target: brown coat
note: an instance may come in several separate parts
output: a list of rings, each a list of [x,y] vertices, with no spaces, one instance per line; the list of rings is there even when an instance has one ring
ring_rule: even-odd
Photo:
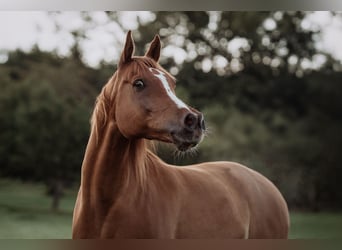
[[[159,36],[154,39],[145,57],[132,57],[134,45],[129,31],[126,40],[125,47],[120,60],[118,70],[104,88],[99,96],[93,115],[92,128],[82,167],[81,184],[75,207],[73,221],[73,238],[287,238],[289,227],[289,217],[286,203],[277,188],[268,180],[257,172],[234,162],[213,162],[181,167],[166,164],[148,149],[149,140],[153,139],[173,143],[181,150],[186,150],[202,141],[205,128],[203,117],[198,111],[184,104],[174,96],[174,79],[157,63],[160,52]]]

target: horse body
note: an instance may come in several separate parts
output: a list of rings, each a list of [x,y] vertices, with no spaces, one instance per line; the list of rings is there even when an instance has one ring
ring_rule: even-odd
[[[149,150],[149,139],[155,139],[173,143],[181,150],[185,150],[201,141],[204,124],[202,115],[196,110],[177,100],[168,84],[171,78],[156,62],[159,57],[160,44],[158,36],[154,39],[146,56],[155,60],[143,58],[132,58],[133,46],[130,34],[128,34],[118,70],[99,95],[93,116],[91,133],[82,166],[81,184],[74,211],[73,224],[73,238],[287,238],[289,223],[287,206],[281,195],[274,185],[263,176],[248,168],[233,162],[213,162],[181,167],[173,166],[165,163]],[[146,69],[146,73],[127,71],[127,66],[135,63]],[[154,76],[154,81],[149,80],[146,90],[141,85],[143,80]],[[151,91],[152,87],[164,95],[154,95]],[[134,82],[132,91],[132,85],[127,82]]]

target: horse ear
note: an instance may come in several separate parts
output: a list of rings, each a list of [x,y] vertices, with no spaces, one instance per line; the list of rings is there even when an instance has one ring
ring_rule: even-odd
[[[158,62],[160,56],[161,44],[159,35],[156,35],[151,43],[149,48],[145,55],[145,56],[149,57],[153,59],[157,62]]]
[[[128,62],[131,61],[134,51],[134,42],[131,33],[131,31],[129,30],[126,36],[126,41],[124,47],[124,48],[121,55],[118,66],[119,67]]]

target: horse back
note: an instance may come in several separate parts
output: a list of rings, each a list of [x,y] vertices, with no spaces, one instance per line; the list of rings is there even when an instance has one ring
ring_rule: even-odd
[[[195,182],[192,192],[189,196],[196,196],[198,193],[198,198],[188,198],[191,202],[196,204],[196,200],[201,199],[202,206],[199,203],[197,209],[204,210],[207,203],[208,209],[207,218],[202,220],[207,222],[207,227],[213,224],[225,231],[222,237],[259,238],[287,238],[289,226],[289,217],[286,202],[276,187],[265,177],[255,171],[236,163],[230,162],[211,162],[190,166],[184,170],[189,176],[186,181],[189,182]],[[230,231],[237,233],[237,235],[231,235]],[[192,217],[190,212],[188,216]],[[192,210],[193,215],[195,210]],[[211,214],[208,213],[211,209]]]

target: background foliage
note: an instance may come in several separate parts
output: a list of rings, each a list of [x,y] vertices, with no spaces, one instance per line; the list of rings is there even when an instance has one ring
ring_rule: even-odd
[[[160,146],[159,154],[167,162],[181,165],[204,161],[222,160],[239,161],[267,176],[279,187],[290,207],[317,211],[342,209],[341,185],[342,171],[340,166],[342,142],[342,65],[330,55],[318,50],[315,45],[320,30],[307,29],[303,24],[305,17],[311,13],[302,12],[156,12],[153,21],[145,23],[137,17],[138,27],[134,32],[136,43],[136,53],[141,55],[155,34],[160,34],[164,47],[174,47],[186,53],[186,59],[180,63],[174,56],[162,55],[161,64],[178,78],[177,94],[189,104],[204,112],[210,131],[195,156],[176,157],[168,147]],[[58,201],[66,187],[78,184],[83,156],[89,133],[89,120],[95,98],[117,66],[104,62],[97,68],[90,67],[82,59],[82,42],[87,39],[87,29],[91,25],[85,25],[83,30],[72,31],[75,43],[68,57],[60,57],[54,52],[44,52],[35,47],[30,52],[10,51],[6,62],[0,65],[0,156],[0,176],[46,183],[48,193],[54,197],[53,208],[58,209]],[[120,14],[108,11],[108,22],[120,23]],[[83,13],[84,20],[89,24],[94,23],[90,13]],[[233,40],[239,45],[237,50],[230,50]]]

